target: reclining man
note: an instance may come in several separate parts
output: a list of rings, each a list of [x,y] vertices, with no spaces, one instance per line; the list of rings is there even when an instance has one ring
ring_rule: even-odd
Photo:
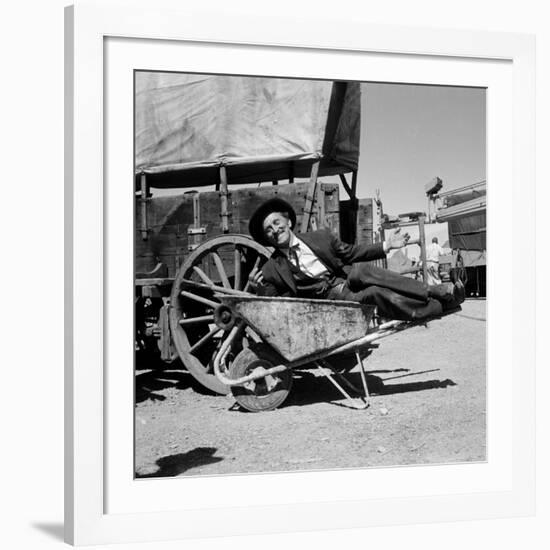
[[[387,319],[410,320],[423,320],[456,308],[464,301],[464,288],[461,282],[441,284],[433,286],[366,263],[371,260],[384,258],[389,250],[404,247],[409,239],[409,234],[401,234],[398,229],[385,243],[352,245],[344,243],[333,233],[324,229],[297,235],[293,232],[296,222],[296,215],[291,205],[279,198],[273,198],[262,204],[253,214],[249,223],[249,233],[260,244],[276,248],[271,257],[260,270],[255,270],[250,274],[249,282],[259,295],[266,296],[295,297],[353,301],[377,306],[378,315]],[[345,266],[352,266],[346,271]]]

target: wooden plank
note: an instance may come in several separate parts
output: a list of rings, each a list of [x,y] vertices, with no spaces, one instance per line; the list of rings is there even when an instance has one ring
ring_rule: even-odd
[[[312,166],[310,178],[303,210],[303,215],[299,232],[306,233],[309,227],[313,209],[316,193],[317,183],[320,161],[315,161]]]
[[[229,233],[229,224],[228,201],[228,184],[226,167],[222,165],[219,170],[220,180],[219,190],[220,194],[220,204],[221,228],[223,233]]]
[[[221,192],[214,191],[200,192],[200,211],[201,227],[206,228],[206,238],[208,239],[217,235],[224,234],[224,230],[222,226],[223,219],[221,215]],[[231,231],[232,229],[233,231],[232,224],[229,224],[229,217],[225,217]],[[231,199],[226,195],[227,201]],[[226,206],[226,211],[228,210],[228,206]],[[233,209],[233,204],[230,205]],[[233,190],[231,196],[234,194]]]
[[[366,243],[373,244],[373,199],[358,199],[356,222],[356,237],[358,243]]]
[[[165,286],[172,285],[174,280],[173,278],[145,278],[141,279],[136,279],[135,282],[136,286]]]
[[[340,235],[340,218],[339,214],[340,210],[340,199],[339,186],[335,184],[320,183],[323,190],[324,202],[324,225],[332,231],[339,235]]]
[[[161,354],[161,359],[164,361],[170,361],[172,357],[171,334],[169,324],[169,319],[168,306],[164,305],[166,306],[161,307],[159,314],[159,320],[158,324],[160,330],[159,347]]]
[[[318,226],[322,228],[323,227],[327,227],[326,220],[326,216],[325,205],[326,207],[325,198],[325,188],[319,185],[318,187],[316,199],[317,211],[317,218]],[[312,228],[314,225],[312,223]],[[312,219],[315,220],[315,217]]]
[[[192,229],[198,230],[201,229],[200,206],[200,194],[196,192],[192,194],[193,200],[192,202],[193,206],[193,225]],[[204,239],[204,235],[200,233],[195,233],[189,237],[190,242],[188,248],[189,250],[192,246],[193,249],[198,247]]]
[[[146,298],[160,298],[164,296],[170,296],[170,287],[149,286],[145,285],[146,286],[137,286],[141,291],[141,297]]]
[[[423,277],[423,281],[427,282],[428,278],[427,277],[426,247],[425,230],[424,224],[425,222],[425,216],[422,215],[418,217],[419,235],[419,243],[421,254],[422,269]]]
[[[141,195],[140,199],[141,221],[141,236],[142,240],[147,240],[148,236],[147,213],[148,192],[148,188],[147,183],[146,174],[142,173],[140,176],[140,185]]]

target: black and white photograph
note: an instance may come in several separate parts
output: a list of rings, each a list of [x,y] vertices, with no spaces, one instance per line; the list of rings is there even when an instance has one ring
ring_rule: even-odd
[[[254,1],[30,0],[4,9],[2,112],[4,208],[4,372],[8,375],[3,394],[3,547],[13,550],[90,546],[97,549],[278,550],[282,548],[411,550],[544,549],[550,537],[549,388],[547,210],[549,202],[550,36],[543,2],[502,3],[466,0],[452,7],[435,0],[385,2]]]
[[[279,78],[275,77],[135,71],[134,75],[135,227],[135,478],[198,476],[481,462],[487,460],[486,388],[486,90],[482,88]]]

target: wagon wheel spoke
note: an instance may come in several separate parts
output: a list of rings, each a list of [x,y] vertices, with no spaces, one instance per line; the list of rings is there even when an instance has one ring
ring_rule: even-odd
[[[235,245],[234,256],[234,289],[239,290],[241,286],[241,258],[242,260],[240,249]]]
[[[204,283],[210,285],[214,285],[215,283],[206,275],[202,269],[197,266],[193,266],[193,271],[201,278]]]
[[[188,318],[184,318],[178,321],[180,326],[188,326],[197,325],[214,322],[214,315],[204,315],[206,316],[201,316]]]
[[[217,252],[212,252],[211,255],[214,261],[216,268],[221,279],[222,283],[225,288],[231,288],[227,275],[224,268],[222,260]]]
[[[179,293],[183,296],[204,304],[210,307],[214,308],[218,307],[219,303],[206,298],[200,295],[192,293],[188,291],[182,291]]]
[[[193,353],[203,346],[205,344],[214,338],[218,333],[223,331],[217,326],[212,329],[192,346],[190,347],[189,352]]]

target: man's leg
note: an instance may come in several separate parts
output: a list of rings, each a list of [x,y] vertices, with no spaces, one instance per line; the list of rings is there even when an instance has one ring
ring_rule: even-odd
[[[404,296],[427,302],[428,298],[434,298],[441,302],[445,308],[454,308],[464,301],[464,288],[462,284],[452,283],[439,284],[430,286],[425,283],[399,274],[389,270],[380,268],[365,262],[354,263],[348,276],[349,289],[354,292],[359,292],[372,286],[386,288]]]
[[[392,290],[400,294],[421,300],[425,302],[428,300],[428,285],[422,282],[399,274],[389,270],[377,267],[366,262],[354,263],[348,276],[348,281],[349,287],[352,292],[359,292],[369,287],[375,286]]]
[[[403,320],[422,320],[427,318],[441,315],[443,311],[443,307],[437,300],[430,298],[424,300],[402,295],[386,288],[375,286],[371,286],[358,292],[353,292],[346,283],[340,291],[333,289],[326,298],[337,300],[346,300],[355,301],[363,304],[376,306],[378,310],[378,314],[383,317],[388,319]]]

